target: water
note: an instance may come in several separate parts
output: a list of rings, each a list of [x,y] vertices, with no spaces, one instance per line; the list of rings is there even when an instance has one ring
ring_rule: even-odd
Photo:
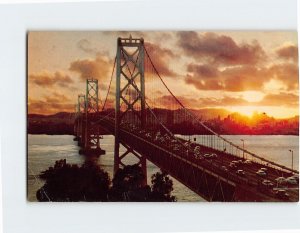
[[[73,141],[73,136],[67,135],[28,135],[28,201],[36,201],[35,193],[43,185],[43,181],[37,177],[40,172],[46,170],[49,166],[53,166],[56,160],[62,159],[66,159],[68,163],[75,164],[82,164],[84,161],[84,157],[78,154],[79,148],[76,142]],[[237,144],[241,144],[241,139],[245,139],[245,149],[253,152],[271,160],[291,168],[291,153],[287,150],[292,149],[294,152],[294,168],[299,169],[299,136],[285,136],[279,135],[273,136],[251,136],[227,135],[226,138],[231,141]],[[113,153],[114,137],[111,135],[105,135],[101,141],[101,145],[104,150],[106,150],[106,154],[102,156],[98,159],[98,163],[112,178],[113,170]],[[174,187],[172,194],[176,196],[178,201],[203,201],[203,199],[180,183],[173,179]],[[147,161],[148,182],[150,185],[151,175],[159,171],[159,168]],[[132,164],[138,160],[133,156],[129,156],[124,158],[124,162]],[[120,147],[122,151],[126,150],[122,147]]]

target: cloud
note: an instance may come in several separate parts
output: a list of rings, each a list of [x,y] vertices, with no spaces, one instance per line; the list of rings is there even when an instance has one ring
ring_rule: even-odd
[[[74,83],[74,82],[69,75],[65,74],[62,72],[58,71],[54,73],[51,73],[47,71],[43,71],[39,73],[33,73],[29,74],[29,82],[30,82],[36,85],[46,87],[51,87],[55,85],[57,85],[61,87],[66,87]]]
[[[259,103],[260,105],[265,106],[284,106],[293,107],[297,107],[299,103],[299,96],[294,94],[288,93],[284,93],[282,92],[278,94],[269,94],[264,97]]]
[[[285,84],[287,90],[294,90],[298,89],[298,67],[296,64],[286,63],[281,64],[277,64],[267,68],[259,68],[255,66],[248,65],[229,67],[221,71],[217,68],[210,65],[205,65],[201,64],[197,65],[193,64],[188,65],[187,70],[187,74],[185,77],[185,82],[192,85],[199,90],[220,90],[236,92],[245,91],[257,91],[262,90],[263,85],[272,80],[278,80]]]
[[[268,106],[297,107],[299,100],[299,96],[294,94],[281,92],[277,94],[269,94],[264,97],[261,101],[257,102],[251,102],[244,99],[240,96],[234,97],[227,95],[220,98],[189,98],[182,96],[176,96],[182,103],[185,107],[190,109],[213,108],[217,107],[220,108],[224,107],[247,106]],[[155,101],[156,107],[178,109],[179,105],[175,103],[174,98],[170,95],[159,96]]]
[[[177,75],[170,67],[171,59],[177,58],[176,57],[176,55],[170,49],[162,48],[156,44],[149,43],[145,43],[145,46],[148,53],[154,65],[160,74],[164,76],[173,77]],[[146,68],[146,72],[150,72],[150,70],[147,70],[147,66]]]
[[[81,50],[85,52],[85,53],[92,54],[99,56],[108,56],[109,52],[106,50],[99,50],[98,48],[94,47],[93,46],[89,40],[86,39],[82,39],[77,42],[77,47]]]
[[[100,79],[104,80],[109,79],[111,70],[113,65],[113,62],[111,61],[106,57],[98,55],[95,59],[83,59],[81,60],[79,59],[75,61],[71,62],[70,67],[69,65],[69,70],[75,72],[79,74],[81,79],[84,81],[88,78],[92,78],[100,80]]]
[[[279,58],[281,58],[285,59],[290,60],[290,59],[296,62],[298,61],[298,46],[294,45],[284,45],[282,46],[276,50],[276,52]]]
[[[212,78],[217,77],[219,76],[219,72],[217,68],[214,66],[207,64],[202,64],[198,65],[194,64],[189,64],[187,67],[187,71],[189,72],[198,73],[196,74],[202,77],[208,78]]]
[[[287,86],[287,90],[298,90],[299,85],[299,81],[298,68],[299,70],[298,64],[292,63],[283,63],[281,64],[277,64],[270,67],[268,71],[268,75],[272,77],[273,79],[281,81]]]
[[[196,59],[205,59],[211,63],[223,64],[228,65],[252,64],[256,64],[266,59],[266,55],[264,51],[258,42],[254,41],[250,44],[245,43],[241,44],[237,44],[231,37],[223,35],[218,35],[211,32],[199,34],[195,32],[178,32],[178,44],[187,56],[191,56]]]
[[[51,94],[53,95],[48,95],[41,99],[35,99],[29,98],[28,103],[28,107],[29,113],[44,114],[51,114],[59,112],[70,112],[74,111],[74,104],[70,103],[70,99],[64,95],[56,93]]]
[[[184,106],[191,109],[197,109],[210,107],[214,107],[235,106],[243,106],[250,105],[251,103],[240,97],[235,97],[225,96],[221,98],[189,98],[182,96],[177,96],[177,97]],[[158,107],[169,108],[177,109],[181,107],[176,103],[171,95],[165,95],[160,97],[156,98],[155,103]]]
[[[47,95],[46,97],[45,95],[45,100],[50,103],[65,102],[71,101],[71,99],[65,95],[63,94],[61,94],[57,92],[53,92],[51,96]]]

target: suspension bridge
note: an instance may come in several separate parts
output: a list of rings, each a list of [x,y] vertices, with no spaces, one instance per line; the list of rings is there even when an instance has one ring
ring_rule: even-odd
[[[78,99],[75,108],[74,138],[81,147],[80,153],[87,155],[101,155],[106,153],[101,147],[102,134],[107,133],[114,135],[115,140],[114,147],[114,173],[120,168],[127,165],[123,158],[129,156],[135,156],[144,173],[144,181],[146,185],[147,169],[147,160],[166,172],[207,201],[268,201],[272,202],[281,201],[298,201],[299,195],[298,185],[287,184],[283,182],[279,182],[278,177],[299,177],[298,171],[266,159],[235,144],[213,130],[196,114],[186,106],[171,90],[156,67],[155,60],[151,55],[149,48],[142,38],[130,38],[118,38],[116,55],[113,64],[110,80],[107,84],[107,91],[102,101],[99,95],[99,85],[97,79],[90,78],[86,79],[86,93],[78,95]],[[190,140],[177,134],[174,125],[181,127],[197,128],[200,133],[198,139]],[[120,152],[120,144],[127,150],[123,153]],[[95,77],[101,79],[104,77]]]

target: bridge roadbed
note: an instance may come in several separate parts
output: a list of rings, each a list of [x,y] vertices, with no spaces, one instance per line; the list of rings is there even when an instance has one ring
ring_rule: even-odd
[[[157,166],[164,170],[183,184],[204,198],[209,201],[232,201],[280,202],[284,201],[295,202],[299,201],[299,185],[287,187],[279,187],[286,189],[290,197],[286,199],[279,198],[275,194],[275,189],[263,186],[261,182],[265,179],[267,179],[276,184],[276,178],[280,176],[287,177],[291,175],[290,173],[268,166],[255,162],[248,164],[242,164],[237,168],[245,171],[245,175],[241,176],[236,174],[236,169],[232,169],[227,171],[223,171],[224,166],[228,168],[230,163],[234,160],[241,160],[241,158],[225,152],[220,151],[198,144],[201,148],[201,154],[212,153],[218,154],[216,158],[210,159],[195,156],[193,150],[189,151],[174,151],[167,143],[161,144],[137,132],[132,132],[126,128],[121,128],[120,133],[120,138],[121,142],[131,146],[135,150]],[[114,123],[113,119],[104,119],[98,123],[108,131],[114,134]],[[261,178],[255,173],[262,167],[267,168],[267,177]],[[182,139],[178,139],[179,144],[187,141]]]

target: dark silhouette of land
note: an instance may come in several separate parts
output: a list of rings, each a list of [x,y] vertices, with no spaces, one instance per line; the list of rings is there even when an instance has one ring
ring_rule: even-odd
[[[192,110],[205,124],[219,134],[228,135],[299,135],[299,116],[285,119],[278,119],[271,117],[264,113],[254,113],[252,117],[248,117],[237,113],[231,113],[225,110],[219,109],[207,109],[203,110]],[[28,134],[40,134],[59,135],[63,134],[72,135],[74,132],[74,114],[62,112],[52,115],[48,115],[28,114]],[[208,134],[196,122],[190,122],[178,113],[178,110],[154,109],[156,115],[162,119],[167,127],[175,134],[183,134],[187,135],[198,134]]]

